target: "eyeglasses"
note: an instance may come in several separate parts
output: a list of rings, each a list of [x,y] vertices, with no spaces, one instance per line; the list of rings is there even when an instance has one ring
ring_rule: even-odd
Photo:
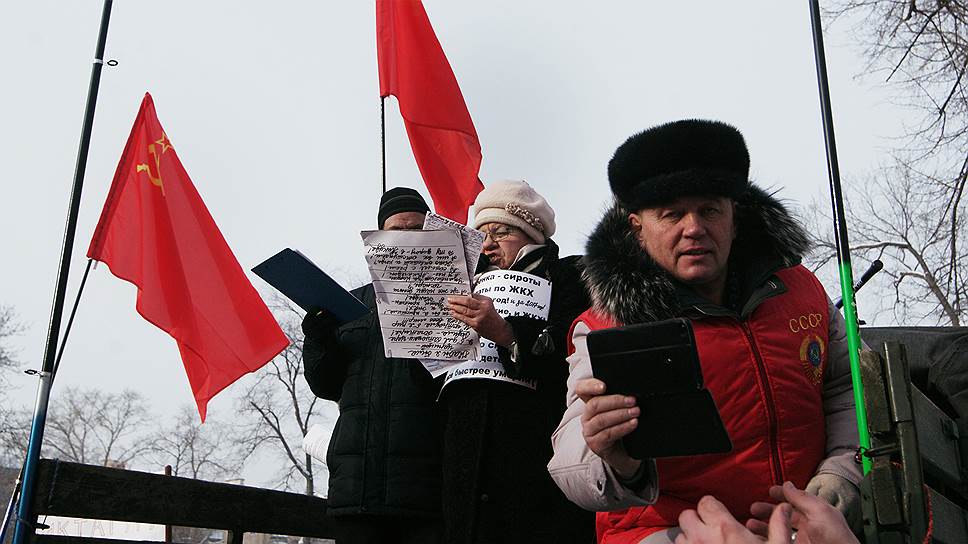
[[[488,230],[482,229],[481,230],[485,235],[485,237],[489,237],[496,243],[501,241],[517,233],[519,229],[512,227],[500,227]]]

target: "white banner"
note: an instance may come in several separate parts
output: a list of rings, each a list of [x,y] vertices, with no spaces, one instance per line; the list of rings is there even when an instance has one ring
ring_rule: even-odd
[[[535,319],[548,320],[552,288],[551,282],[543,278],[529,274],[506,270],[495,270],[480,275],[474,293],[485,295],[491,298],[498,314],[505,318],[522,316]],[[479,358],[455,365],[447,371],[443,388],[455,381],[463,379],[489,379],[509,382],[533,389],[537,386],[536,379],[515,379],[508,377],[504,368],[500,361],[496,344],[488,339],[480,338]]]

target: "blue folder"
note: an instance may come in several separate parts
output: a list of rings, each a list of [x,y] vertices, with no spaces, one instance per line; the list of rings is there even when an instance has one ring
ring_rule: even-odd
[[[350,322],[365,316],[370,309],[299,252],[286,248],[253,268],[252,271],[278,290],[308,313],[315,313],[324,309],[335,316],[340,323]]]

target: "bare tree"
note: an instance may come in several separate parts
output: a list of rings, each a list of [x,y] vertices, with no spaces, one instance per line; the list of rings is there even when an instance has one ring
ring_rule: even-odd
[[[236,429],[217,420],[210,410],[205,423],[201,422],[195,407],[184,405],[179,410],[171,424],[158,430],[152,443],[152,450],[147,456],[157,468],[166,465],[172,466],[172,475],[213,481],[236,477],[241,472],[243,464],[243,454],[234,436]],[[203,528],[174,526],[172,530],[172,542],[190,544],[204,544],[213,536],[221,535],[223,531]]]
[[[42,449],[42,456],[73,462],[106,466],[130,466],[144,460],[144,454],[152,450],[152,438],[150,431],[153,420],[145,400],[140,394],[129,390],[116,394],[94,389],[68,388],[50,404]],[[26,450],[32,416],[29,410],[17,410],[9,414],[0,435],[0,447],[21,457]]]
[[[300,324],[300,311],[284,300],[275,299],[272,305],[284,331],[290,339],[290,345],[258,372],[255,380],[238,400],[238,411],[246,420],[241,439],[250,452],[264,448],[272,452],[276,458],[284,461],[284,468],[280,471],[277,483],[285,489],[293,489],[300,479],[304,483],[303,490],[306,495],[313,495],[316,491],[317,462],[302,450],[301,443],[321,408],[320,400],[310,390],[303,376],[302,350],[303,336]]]
[[[896,90],[897,101],[917,113],[914,124],[906,127],[892,164],[865,178],[857,178],[846,185],[849,196],[847,206],[852,249],[862,260],[884,259],[885,273],[890,278],[894,320],[902,324],[941,324],[960,325],[964,319],[964,298],[968,289],[962,240],[965,235],[965,187],[968,176],[968,65],[968,2],[959,0],[836,0],[826,12],[832,22],[853,21],[853,33],[865,48],[868,64],[864,74],[881,77]],[[832,257],[830,238],[820,240],[820,251],[812,260],[815,268]]]
[[[9,467],[19,466],[23,462],[26,451],[29,429],[30,415],[23,410],[3,409],[0,413],[0,466]]]
[[[7,392],[11,386],[8,377],[11,373],[15,372],[18,362],[15,349],[10,345],[11,338],[23,332],[24,326],[19,321],[16,313],[11,306],[0,305],[0,466],[16,466],[22,462],[26,441],[24,430],[20,425],[23,415],[10,405]]]
[[[138,393],[128,390],[118,393],[108,393],[95,389],[68,388],[53,401],[45,432],[45,456],[81,463],[102,465],[129,466],[140,460],[143,455],[152,449],[149,430],[154,420],[143,397]]]
[[[158,466],[171,465],[173,475],[197,479],[216,480],[235,476],[241,471],[243,463],[243,455],[235,439],[235,429],[214,419],[210,414],[205,423],[201,423],[194,407],[182,406],[171,425],[160,429],[150,441],[152,449],[147,456]]]
[[[964,304],[968,291],[964,270],[968,256],[959,247],[966,234],[965,220],[953,213],[952,209],[937,204],[944,191],[936,179],[915,170],[907,163],[900,161],[893,166],[847,187],[847,220],[850,228],[851,252],[856,260],[855,269],[861,271],[874,259],[881,259],[885,265],[873,287],[868,287],[866,300],[890,300],[889,307],[880,310],[893,312],[893,322],[904,324],[945,325],[960,326],[966,317]],[[815,203],[811,232],[822,233],[815,240],[817,249],[810,262],[816,270],[834,260],[836,255],[832,229]]]
[[[0,400],[3,400],[8,384],[6,373],[14,370],[17,363],[16,352],[9,344],[10,338],[23,332],[24,328],[22,324],[18,321],[16,313],[12,307],[5,305],[0,305]]]
[[[832,20],[850,19],[854,22],[852,35],[857,37],[865,48],[868,60],[867,73],[871,75],[884,75],[886,81],[897,85],[900,102],[917,108],[923,115],[910,134],[925,145],[921,149],[927,153],[951,145],[964,151],[968,132],[968,97],[965,74],[968,64],[968,2],[957,0],[838,0],[826,11]]]

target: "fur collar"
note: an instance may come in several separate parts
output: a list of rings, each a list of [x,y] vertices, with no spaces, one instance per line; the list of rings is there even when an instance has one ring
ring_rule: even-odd
[[[667,272],[661,269],[641,247],[630,229],[628,219],[629,211],[616,203],[605,215],[589,237],[586,248],[584,279],[592,297],[593,307],[599,313],[611,316],[622,324],[634,324],[678,317],[684,312],[677,291],[677,284]],[[747,192],[737,200],[737,237],[732,246],[730,258],[730,282],[745,278],[760,284],[777,270],[798,264],[810,245],[808,235],[777,198],[752,184]]]

